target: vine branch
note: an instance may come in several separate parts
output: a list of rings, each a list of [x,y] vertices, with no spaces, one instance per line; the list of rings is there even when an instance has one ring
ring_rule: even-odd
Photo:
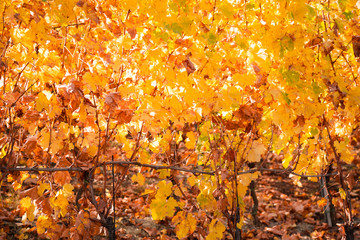
[[[208,171],[192,169],[184,168],[173,166],[167,166],[148,164],[144,164],[139,162],[123,161],[111,161],[103,164],[107,165],[133,165],[143,167],[151,168],[157,170],[163,169],[174,170],[192,173],[196,175],[202,174],[211,175],[215,175],[215,171]],[[280,169],[258,168],[252,169],[240,172],[237,172],[237,175],[241,175],[249,173],[262,172],[272,172],[280,174],[284,174],[285,173],[290,174],[301,177],[317,177],[334,176],[339,174],[337,173],[332,173],[320,174],[308,175],[296,173],[292,171],[285,169]],[[38,172],[42,171],[45,172],[68,171],[73,171],[84,172],[88,170],[77,167],[61,168],[38,168],[36,167],[32,168],[24,167],[8,168],[4,167],[0,167],[1,171],[29,171]],[[97,166],[101,167],[102,165]]]

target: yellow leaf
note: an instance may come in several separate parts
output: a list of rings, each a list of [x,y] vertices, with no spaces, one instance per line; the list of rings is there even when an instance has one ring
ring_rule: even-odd
[[[120,3],[124,4],[125,8],[131,10],[133,12],[137,9],[139,5],[138,1],[132,0],[125,0]]]
[[[95,145],[90,145],[86,151],[89,155],[94,157],[97,153],[98,151],[98,147]]]
[[[282,164],[284,168],[288,168],[289,165],[293,157],[292,155],[285,155],[287,156],[283,158],[282,163]]]
[[[241,87],[246,87],[244,86],[252,85],[254,84],[256,79],[254,75],[252,74],[241,74],[237,73],[233,75],[233,80],[238,83]]]
[[[179,100],[174,94],[173,96],[167,99],[165,103],[167,105],[165,106],[170,106],[171,110],[174,115],[174,116],[178,116],[182,112],[183,108],[182,106],[183,106],[182,102],[180,101]]]
[[[197,222],[196,218],[194,217],[192,213],[188,213],[187,216],[187,225],[191,226],[190,227],[190,231],[189,232],[190,234],[194,232],[196,230]]]
[[[140,195],[143,196],[149,194],[151,194],[155,192],[155,191],[151,189],[147,189]]]
[[[180,197],[184,196],[183,195],[180,189],[179,188],[175,188],[174,193],[176,196]]]
[[[166,169],[160,169],[162,170],[158,170],[159,174],[159,178],[164,179],[169,176],[170,176],[170,170]]]
[[[49,109],[50,113],[49,114],[49,118],[53,118],[57,115],[60,115],[62,111],[63,108],[59,106],[59,104],[55,95],[54,95],[50,98],[49,105],[50,103]]]
[[[41,131],[41,136],[38,142],[38,143],[43,150],[46,151],[47,151],[48,147],[49,147],[50,139],[50,134],[47,128],[43,128]]]
[[[20,175],[21,175],[21,179],[20,182],[23,183],[23,181],[29,178],[30,177],[29,173],[25,172],[21,172]]]
[[[164,217],[172,217],[175,212],[175,208],[179,205],[176,200],[172,197],[168,199],[166,197],[160,196],[156,196],[156,197],[152,202],[150,205],[151,213],[153,220],[162,220],[166,218]]]
[[[29,207],[30,209],[31,203],[31,199],[30,197],[26,197],[20,200],[20,205],[21,209],[24,209],[26,211]]]
[[[42,196],[45,190],[50,190],[50,184],[48,183],[41,183],[39,187],[38,186],[38,190],[37,192],[39,196]]]
[[[65,216],[67,212],[67,208],[69,204],[69,203],[65,195],[61,192],[58,193],[61,193],[57,195],[56,198],[54,198],[53,202],[52,202],[55,207],[60,210],[60,213],[63,218]]]
[[[344,189],[343,188],[339,188],[340,197],[344,200],[346,199],[346,193]]]
[[[47,112],[49,109],[50,103],[50,99],[52,95],[49,91],[43,90],[45,91],[41,92],[37,95],[36,104],[36,109],[38,112],[42,112],[44,108]]]
[[[226,229],[223,223],[222,222],[217,220],[218,219],[213,219],[209,226],[209,233],[206,238],[206,240],[215,240],[222,239],[223,235],[223,233]]]
[[[185,135],[187,136],[185,144],[188,149],[193,149],[195,146],[197,138],[196,137],[195,133],[191,132],[189,132]]]
[[[351,147],[349,146],[350,144],[345,141],[337,142],[339,141],[334,141],[334,146],[335,144],[336,149],[341,155],[341,160],[349,164],[351,164],[354,158],[353,154],[351,152]]]
[[[20,183],[16,181],[17,182],[13,182],[12,187],[13,185],[13,189],[16,191],[18,190],[22,187],[22,183],[21,185]]]
[[[121,41],[121,45],[124,49],[129,50],[131,49],[133,42],[130,36],[126,35],[122,35],[124,36],[120,37]]]
[[[157,192],[156,197],[168,197],[172,192],[172,183],[170,182],[166,182],[165,180],[158,182],[158,188]]]
[[[234,7],[232,4],[227,1],[222,1],[219,7],[221,11],[224,15],[225,16],[230,19],[233,19],[233,15],[235,14]]]
[[[155,220],[161,220],[168,216],[172,217],[175,211],[175,207],[179,206],[178,202],[172,197],[168,198],[172,192],[172,184],[171,182],[167,182],[163,180],[158,183],[158,188],[157,193],[150,206],[152,218]]]
[[[189,226],[187,224],[186,226],[186,221],[184,217],[185,213],[182,211],[180,211],[173,217],[172,222],[172,223],[176,225],[176,236],[180,239],[185,238],[188,234],[189,230]]]
[[[196,228],[196,219],[192,216],[193,215],[188,213],[186,218],[182,217],[181,221],[176,224],[176,236],[180,239],[182,239],[186,237],[190,234],[193,233]]]
[[[144,185],[145,181],[145,177],[140,173],[136,173],[138,174],[132,176],[131,180],[134,182],[137,182],[140,186]]]
[[[46,229],[51,227],[52,225],[52,223],[48,216],[44,215],[40,215],[37,220],[36,225],[37,232],[38,234],[42,234],[46,232],[45,231]]]
[[[51,154],[55,154],[59,152],[64,146],[63,141],[62,139],[57,137],[58,136],[53,136],[55,135],[53,132],[51,140],[50,152]]]
[[[34,210],[35,212],[35,205],[32,204],[28,210],[27,211],[27,217],[29,221],[34,221],[35,217]]]
[[[30,198],[31,197],[26,197],[20,200],[20,209],[22,214],[26,213],[26,216],[29,221],[33,221],[35,217],[34,213],[35,209],[35,207]],[[22,220],[26,220],[26,217],[25,219]]]
[[[249,152],[248,157],[248,162],[259,162],[261,158],[261,155],[265,153],[266,149],[266,148],[262,143],[258,141],[254,141]]]
[[[4,158],[6,155],[6,148],[8,144],[5,144],[1,150],[0,153],[0,159]]]
[[[351,89],[348,93],[348,95],[349,101],[351,104],[358,105],[360,104],[360,87],[358,87]]]
[[[67,197],[69,197],[73,195],[73,189],[74,189],[73,185],[72,185],[68,183],[64,185],[63,188],[64,195]]]
[[[195,185],[196,183],[196,177],[193,175],[191,175],[191,176],[187,178],[187,180],[189,184],[191,187]]]
[[[237,223],[236,226],[238,229],[241,229],[243,225],[242,221],[241,221]]]
[[[69,24],[67,23],[75,18],[75,15],[73,9],[74,8],[77,1],[75,0],[61,1],[63,0],[55,0],[55,5],[59,7],[54,11],[54,14],[57,18],[58,22],[63,26]]]
[[[89,88],[89,90],[94,92],[96,91],[98,86],[100,86],[104,87],[106,84],[106,83],[105,79],[101,76],[93,74],[89,73],[91,72],[86,72],[83,76],[83,81]]]

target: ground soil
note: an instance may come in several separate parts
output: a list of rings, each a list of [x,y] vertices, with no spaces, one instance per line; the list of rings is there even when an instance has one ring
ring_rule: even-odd
[[[336,178],[331,178],[329,184],[336,212],[336,225],[331,227],[324,221],[323,207],[319,206],[319,200],[321,200],[319,183],[305,179],[301,179],[297,182],[286,174],[263,173],[256,182],[256,194],[258,201],[258,211],[259,225],[255,224],[251,213],[253,205],[253,200],[249,192],[244,199],[246,209],[244,216],[245,221],[242,231],[242,239],[281,239],[285,240],[306,239],[341,239],[341,225],[344,221],[343,204],[338,192],[338,184]],[[136,213],[142,211],[140,202],[146,200],[146,196],[139,196],[145,187],[131,187],[130,175],[123,184],[119,197],[116,229],[117,239],[176,239],[175,229],[170,220],[158,221],[153,221],[150,216],[137,216]],[[40,239],[36,234],[35,225],[28,222],[22,223],[17,204],[17,199],[7,187],[5,183],[2,187],[2,194],[1,199],[3,208],[0,212],[0,239],[17,239],[20,234],[26,230],[27,239]],[[360,239],[359,225],[360,221],[360,192],[359,175],[355,175],[356,182],[351,192],[353,213],[355,228],[355,239]],[[187,239],[203,239],[197,232]],[[157,179],[147,179],[147,184],[155,184]],[[94,236],[94,239],[107,239],[103,236]],[[270,167],[281,168],[280,165],[274,164]],[[122,211],[122,204],[128,208]]]

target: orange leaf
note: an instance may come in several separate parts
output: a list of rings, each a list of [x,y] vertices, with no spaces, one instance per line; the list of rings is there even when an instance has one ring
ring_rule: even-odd
[[[64,171],[59,171],[54,173],[54,182],[60,185],[61,186],[62,186],[67,183],[70,183],[71,177],[69,173],[70,172]]]

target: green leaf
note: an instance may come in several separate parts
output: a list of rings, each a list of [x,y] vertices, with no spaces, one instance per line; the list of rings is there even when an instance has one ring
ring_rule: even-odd
[[[215,44],[217,41],[217,36],[213,33],[210,32],[208,36],[208,43],[211,45]]]
[[[227,18],[232,19],[235,12],[234,9],[233,5],[229,3],[226,1],[225,1],[219,6],[221,7],[219,7],[223,15],[225,15]]]
[[[246,8],[245,6],[246,10],[253,10],[255,8],[255,4],[253,3],[250,3],[246,4]]]
[[[184,16],[184,18],[183,16],[179,22],[182,29],[182,32],[184,32],[184,34],[189,34],[187,33],[192,34],[190,33],[191,31],[191,25],[193,24],[193,20],[191,18]]]
[[[318,128],[314,127],[316,128],[312,128],[311,127],[310,132],[312,136],[316,136],[319,132]]]
[[[312,85],[312,89],[313,91],[317,96],[323,92],[323,91],[316,82],[313,82]]]
[[[165,31],[164,31],[159,28],[155,30],[155,35],[157,38],[161,38],[162,40],[167,41],[169,37],[169,34]]]
[[[243,38],[242,38],[239,34],[235,36],[235,43],[241,48],[245,50],[249,48],[249,45],[247,39]]]
[[[342,33],[343,33],[344,29],[344,25],[341,20],[342,19],[337,18],[333,20],[335,21],[335,23],[337,26],[339,32]]]
[[[316,16],[316,12],[314,8],[308,5],[307,6],[308,10],[307,17],[310,21],[312,19]]]
[[[290,70],[286,70],[288,71],[283,71],[282,74],[288,85],[292,86],[298,83],[299,81],[300,76],[298,72],[296,71]]]
[[[346,10],[347,2],[349,1],[345,0],[338,0],[338,4],[341,10],[344,11]]]
[[[349,11],[344,11],[343,13],[347,20],[351,20],[354,16],[353,12]]]
[[[286,52],[294,50],[294,42],[290,37],[286,36],[284,36],[280,41],[280,57],[283,58],[283,57]]]
[[[170,27],[173,32],[179,34],[181,34],[183,29],[182,28],[178,23],[174,23],[170,25],[172,26]]]
[[[283,99],[285,100],[288,105],[292,102],[291,101],[289,98],[287,93],[286,92],[282,92]]]

